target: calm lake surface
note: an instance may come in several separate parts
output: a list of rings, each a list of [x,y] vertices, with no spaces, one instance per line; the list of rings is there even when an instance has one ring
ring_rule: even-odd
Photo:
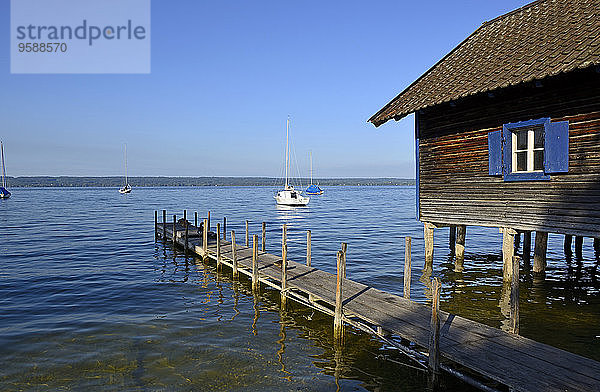
[[[243,237],[245,219],[250,220],[250,233],[259,235],[261,222],[267,222],[267,250],[280,255],[281,224],[289,223],[289,259],[304,260],[306,229],[312,230],[312,266],[334,273],[337,253],[341,242],[348,242],[348,277],[401,296],[403,281],[404,236],[413,236],[413,270],[411,296],[419,302],[428,303],[427,279],[423,279],[423,225],[415,220],[414,187],[328,187],[324,195],[311,197],[310,207],[290,210],[276,208],[270,187],[202,187],[198,188],[135,188],[131,195],[120,195],[115,188],[11,189],[13,197],[0,203],[0,390],[108,390],[359,391],[422,391],[427,383],[425,373],[412,367],[415,363],[366,334],[348,327],[344,351],[334,350],[331,319],[293,302],[285,313],[280,310],[278,293],[266,288],[255,298],[248,280],[233,281],[227,267],[218,275],[213,265],[183,255],[162,242],[155,243],[153,233],[154,210],[168,209],[168,214],[199,211],[201,217],[210,209],[213,226],[226,215],[228,229]],[[550,235],[546,281],[536,281],[522,268],[520,334],[600,361],[600,303],[597,259],[590,239],[585,240],[582,260],[567,260],[562,251],[562,236]],[[442,280],[442,309],[501,329],[506,325],[507,299],[502,284],[501,238],[498,229],[468,227],[464,272],[456,274],[448,245],[448,229],[436,230],[434,275]],[[448,377],[444,381],[448,390],[469,390],[466,386]]]

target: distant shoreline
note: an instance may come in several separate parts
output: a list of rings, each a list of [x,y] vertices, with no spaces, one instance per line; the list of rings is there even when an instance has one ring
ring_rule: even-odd
[[[210,186],[276,186],[281,184],[282,180],[276,178],[262,177],[130,177],[129,182],[133,187],[147,187]],[[54,177],[48,176],[30,176],[25,177],[7,177],[8,187],[118,187],[123,185],[123,177],[85,177],[63,176]],[[415,179],[389,178],[327,178],[323,179],[314,179],[313,182],[322,186],[407,186],[415,185]],[[299,180],[305,186],[309,185],[310,180],[304,178]]]

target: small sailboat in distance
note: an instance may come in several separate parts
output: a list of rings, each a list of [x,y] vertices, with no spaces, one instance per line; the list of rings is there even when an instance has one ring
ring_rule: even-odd
[[[2,175],[2,185],[0,188],[0,199],[8,199],[11,195],[11,193],[5,188],[7,187],[6,180],[5,166],[4,157],[4,151],[2,142],[0,140],[0,153],[1,157]]]
[[[119,189],[119,193],[124,194],[130,193],[132,190],[132,189],[128,182],[127,163],[127,157],[126,148],[126,144],[125,147],[125,155],[124,153],[125,159],[125,181],[124,186]]]
[[[283,190],[279,190],[274,197],[278,205],[293,206],[306,206],[309,202],[310,198],[302,195],[302,191],[295,190],[293,186],[289,182],[288,173],[288,169],[290,156],[289,141],[290,125],[290,121],[289,116],[287,120],[286,131],[286,141],[285,164],[285,186]]]
[[[320,195],[324,192],[318,185],[314,185],[313,182],[313,169],[312,156],[312,152],[309,153],[310,157],[310,183],[309,187],[304,192],[308,195]]]

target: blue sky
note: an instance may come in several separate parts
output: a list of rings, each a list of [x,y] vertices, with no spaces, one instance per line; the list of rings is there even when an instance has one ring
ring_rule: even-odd
[[[244,1],[152,0],[152,52],[151,75],[10,75],[10,22],[9,1],[0,2],[0,26],[4,32],[0,40],[0,137],[5,143],[8,174],[14,176],[37,175],[121,175],[123,171],[123,143],[128,145],[129,174],[133,176],[280,176],[283,160],[286,117],[291,116],[297,166],[301,175],[308,175],[308,151],[313,152],[316,177],[414,177],[413,116],[375,128],[365,121],[484,22],[523,5],[529,1],[328,1]]]

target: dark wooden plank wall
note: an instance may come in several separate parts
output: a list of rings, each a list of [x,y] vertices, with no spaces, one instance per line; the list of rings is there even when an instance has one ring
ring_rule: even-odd
[[[600,237],[600,74],[594,68],[545,80],[541,86],[532,83],[525,86],[508,88],[490,95],[486,94],[420,111],[417,124],[420,137],[419,168],[419,194],[420,204],[419,217],[421,221],[443,224],[459,224],[515,228],[525,230],[535,230]],[[551,181],[504,182],[502,178],[488,176],[488,132],[501,129],[502,124],[550,116],[552,121],[569,121],[569,174],[551,175]]]

